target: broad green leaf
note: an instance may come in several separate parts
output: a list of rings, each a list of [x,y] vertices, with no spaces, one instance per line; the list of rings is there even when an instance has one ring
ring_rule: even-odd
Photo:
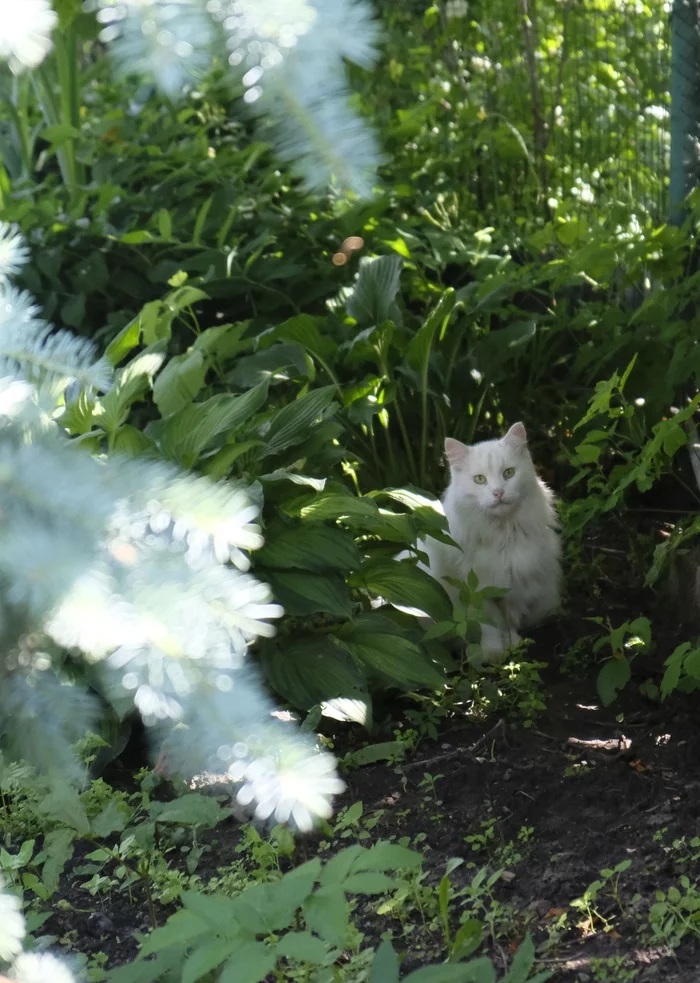
[[[156,456],[158,451],[157,445],[148,435],[138,428],[126,423],[121,425],[113,435],[111,448],[113,452],[133,457],[138,457],[150,454]]]
[[[354,517],[369,517],[376,519],[379,515],[379,510],[375,502],[370,498],[365,496],[361,497],[338,493],[332,490],[325,490],[314,496],[306,495],[282,504],[283,511],[290,516],[297,516],[306,520],[324,521],[336,519],[348,522]]]
[[[61,306],[60,315],[62,322],[69,327],[77,328],[81,328],[85,319],[85,295],[81,293],[71,297]]]
[[[631,676],[630,664],[625,657],[609,659],[599,672],[597,679],[597,689],[604,706],[609,706],[616,698],[618,694],[630,680]]]
[[[462,964],[447,964],[424,967],[411,973],[404,979],[403,983],[496,983],[496,974],[490,959],[484,957]]]
[[[170,801],[153,813],[153,818],[160,822],[174,823],[180,825],[184,825],[212,827],[230,815],[230,810],[221,806],[212,796],[195,793],[189,793]]]
[[[343,890],[349,893],[366,894],[374,894],[385,893],[393,889],[396,885],[396,881],[383,873],[370,871],[366,871],[350,875],[342,884]]]
[[[685,658],[684,667],[685,672],[694,679],[700,680],[700,649],[692,649]]]
[[[286,321],[272,330],[271,337],[285,342],[298,344],[313,356],[323,361],[333,355],[337,348],[336,343],[330,338],[321,334],[319,325],[323,324],[322,320],[302,313]]]
[[[119,799],[113,797],[108,800],[106,805],[96,817],[92,819],[90,826],[92,837],[99,839],[104,839],[116,832],[122,832],[125,828],[130,816],[130,810],[122,805]]]
[[[90,823],[84,806],[77,792],[67,783],[63,782],[55,787],[36,807],[37,811],[51,819],[56,820],[83,836],[88,834],[90,829]]]
[[[253,339],[243,339],[243,335],[249,327],[250,322],[245,321],[232,324],[215,325],[200,333],[191,347],[206,357],[216,362],[223,362],[233,357],[253,344]],[[243,388],[251,388],[250,383]]]
[[[346,878],[356,869],[364,869],[362,865],[365,861],[369,851],[359,844],[354,844],[339,851],[325,864],[320,876],[320,883],[323,889],[334,888],[341,888]],[[362,804],[357,802],[353,808],[356,812],[356,818],[362,815]]]
[[[202,455],[220,435],[236,433],[266,402],[268,382],[265,381],[243,395],[219,394],[201,403],[192,404],[166,420],[161,426],[152,428],[154,434],[159,434],[161,447],[166,456],[176,460],[186,467],[192,467]]]
[[[66,429],[70,435],[87,434],[91,428],[96,401],[95,396],[86,389],[81,389],[76,398],[69,401],[59,419],[60,425]]]
[[[140,318],[137,316],[122,329],[110,343],[105,350],[105,356],[113,366],[118,365],[129,352],[133,350],[140,342],[141,333]]]
[[[211,934],[213,922],[186,910],[179,910],[169,918],[165,925],[152,931],[144,941],[139,952],[139,958],[144,958],[155,953],[172,949],[182,953],[188,945],[201,936]]]
[[[308,436],[311,429],[327,412],[331,406],[336,392],[334,386],[314,390],[282,408],[273,414],[264,432],[265,443],[261,456],[268,456],[279,453],[299,443]]]
[[[171,239],[172,235],[172,221],[169,213],[167,209],[161,208],[158,214],[158,227],[161,238],[166,241]]]
[[[373,597],[381,597],[398,607],[413,609],[437,621],[448,621],[452,616],[452,604],[441,585],[427,573],[411,563],[393,560],[367,561],[350,579],[351,586],[363,586]]]
[[[190,918],[197,920],[209,930],[214,929],[232,937],[237,933],[239,925],[237,915],[238,911],[236,901],[219,894],[207,895],[194,891],[188,891],[182,892],[181,899],[184,906],[184,910],[179,911],[168,920],[167,926],[179,915],[183,916],[183,929],[188,930],[191,926]],[[149,936],[149,940],[163,929],[158,929]],[[194,928],[190,928],[194,936]],[[189,916],[186,920],[185,915]]]
[[[134,403],[143,399],[152,386],[153,377],[160,368],[165,357],[162,352],[144,351],[116,373],[114,385],[97,403],[94,414],[95,422],[108,433],[113,433],[126,419]]]
[[[276,946],[277,956],[314,965],[323,965],[328,957],[328,950],[326,944],[309,932],[291,932],[283,936]]]
[[[542,983],[554,976],[552,972],[546,971],[538,974],[534,977],[529,976],[535,963],[535,948],[529,933],[522,942],[513,958],[510,969],[503,978],[502,983]]]
[[[67,863],[73,856],[76,835],[74,829],[60,828],[48,832],[45,836],[41,855],[46,857],[41,873],[43,882],[50,894],[54,894],[58,889],[60,879]]]
[[[153,399],[163,417],[169,416],[190,405],[202,388],[204,384],[208,368],[205,358],[201,352],[194,349],[185,354],[171,357],[156,378],[153,389]]]
[[[201,235],[207,218],[214,199],[214,197],[210,195],[203,203],[198,211],[194,227],[192,239],[193,243],[198,244],[200,243]]]
[[[295,923],[298,911],[312,893],[321,870],[321,861],[315,857],[285,874],[281,881],[247,890],[239,897],[239,901],[251,900],[264,918],[268,930],[277,933],[290,927]]]
[[[208,938],[194,949],[187,957],[182,968],[182,983],[196,983],[217,968],[240,947],[240,938],[226,939]]]
[[[435,337],[439,330],[439,338],[442,339],[448,323],[457,302],[456,294],[453,288],[447,288],[433,311],[429,315],[425,322],[411,340],[406,350],[406,361],[414,370],[420,373],[424,372],[429,361]]]
[[[72,141],[80,138],[81,134],[80,130],[68,123],[57,123],[43,128],[41,132],[41,137],[51,143],[53,147],[60,147]]]
[[[346,647],[353,657],[369,670],[383,677],[392,684],[401,688],[410,689],[415,686],[423,686],[442,689],[445,685],[445,677],[426,657],[416,643],[398,634],[373,629],[372,625],[378,623],[370,616],[351,623],[339,630],[336,635],[340,644]]]
[[[233,465],[240,457],[252,449],[264,445],[262,440],[245,440],[240,443],[233,443],[225,445],[222,449],[211,456],[207,457],[201,469],[203,473],[216,480],[227,477],[230,473]]]
[[[218,979],[219,983],[261,983],[274,968],[276,963],[276,957],[273,949],[261,942],[247,941],[240,946],[223,969]]]
[[[316,705],[337,697],[357,698],[364,695],[365,685],[364,677],[348,654],[334,644],[329,637],[310,634],[302,634],[294,637],[291,643],[267,645],[263,651],[263,662],[266,677],[275,690],[295,707],[307,710]]]
[[[360,561],[360,555],[353,537],[342,529],[318,525],[306,526],[292,527],[270,527],[266,532],[266,542],[264,547],[256,553],[256,562],[264,566],[279,569],[298,569],[316,572],[327,570],[337,570],[343,572],[356,568]]]
[[[387,320],[399,322],[400,316],[395,299],[399,289],[400,279],[403,262],[400,256],[394,254],[375,258],[363,257],[360,261],[360,268],[358,278],[346,302],[347,313],[361,325],[375,325]]]
[[[157,954],[153,959],[146,961],[141,960],[141,951],[138,959],[131,963],[118,967],[110,972],[108,979],[110,983],[155,983],[159,981],[170,980],[178,978],[170,976],[171,971],[180,971],[183,957],[181,948],[172,947]]]
[[[455,935],[450,955],[450,962],[456,962],[465,959],[478,949],[483,939],[484,931],[484,925],[477,919],[473,918],[469,918],[461,924]]]
[[[160,340],[169,340],[172,332],[172,324],[174,320],[182,311],[200,301],[207,298],[207,294],[202,290],[191,285],[186,284],[172,291],[161,300],[147,303],[142,310],[140,317],[142,338],[145,345],[150,345]]]
[[[334,885],[320,888],[304,903],[303,912],[307,927],[329,943],[339,946],[343,945],[348,931],[348,920],[346,899],[341,887]]]
[[[375,953],[368,981],[368,983],[399,983],[399,962],[398,957],[392,945],[388,940],[384,940],[380,944]]]
[[[322,716],[343,722],[359,724],[370,729],[372,725],[372,712],[371,697],[367,694],[360,698],[339,697],[324,701],[319,708]]]
[[[280,343],[238,359],[234,367],[227,375],[228,381],[237,388],[245,389],[266,379],[271,380],[273,376],[307,380],[315,376],[314,362],[298,345]]]
[[[512,324],[493,330],[476,342],[472,350],[472,355],[477,368],[485,375],[490,378],[496,375],[507,364],[512,364],[514,357],[525,354],[528,344],[536,337],[537,325],[534,320],[529,320]]]
[[[295,616],[301,616],[324,612],[345,618],[350,618],[353,612],[352,603],[344,579],[338,574],[317,574],[298,571],[288,572],[267,570],[266,578],[273,590],[276,600],[284,607],[286,612]]]
[[[398,844],[387,841],[380,841],[370,848],[366,859],[367,869],[380,871],[391,870],[413,869],[421,867],[423,857],[421,853]]]
[[[349,753],[353,767],[360,767],[375,763],[384,760],[391,760],[402,756],[405,749],[405,745],[398,741],[388,741],[369,745]]]

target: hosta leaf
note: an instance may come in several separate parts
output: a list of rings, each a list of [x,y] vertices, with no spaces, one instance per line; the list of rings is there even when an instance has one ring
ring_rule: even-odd
[[[374,325],[390,319],[396,323],[400,322],[400,316],[395,300],[399,288],[402,265],[402,258],[395,254],[372,258],[364,257],[360,262],[360,270],[357,281],[346,302],[347,313],[361,325]]]
[[[415,643],[400,635],[372,629],[372,616],[365,618],[341,627],[336,636],[340,642],[362,666],[383,677],[392,684],[401,688],[409,689],[415,686],[443,688],[445,684],[445,677],[427,658]]]
[[[415,609],[437,621],[448,621],[452,616],[452,605],[447,595],[438,582],[428,574],[411,563],[392,560],[368,561],[351,577],[350,582],[353,586],[362,586],[373,596],[383,598],[399,607]]]
[[[203,386],[208,368],[208,364],[203,354],[195,349],[185,354],[171,357],[155,380],[153,391],[153,399],[163,417],[169,416],[190,405]]]
[[[271,336],[282,341],[298,344],[313,356],[322,360],[332,356],[337,348],[336,343],[329,337],[321,334],[319,326],[323,324],[323,320],[302,314],[288,320],[272,330]]]
[[[497,329],[482,337],[476,342],[472,350],[472,355],[477,368],[486,376],[490,376],[498,372],[506,363],[511,364],[518,355],[524,355],[530,342],[536,337],[537,323],[532,320],[528,320]]]
[[[263,658],[266,677],[277,692],[295,707],[305,710],[336,697],[360,698],[365,691],[365,678],[347,652],[334,645],[329,637],[310,634],[296,636],[291,644],[273,644],[265,647]]]
[[[306,520],[322,521],[336,519],[346,521],[349,525],[354,517],[366,517],[378,519],[380,510],[371,498],[339,493],[330,488],[314,496],[304,495],[283,504],[283,511],[290,516],[297,516]]]
[[[153,377],[161,366],[165,357],[162,352],[144,351],[125,366],[117,372],[113,386],[97,403],[94,414],[94,419],[97,424],[109,433],[117,429],[125,420],[133,404],[143,399],[151,387]]]
[[[139,317],[136,317],[123,328],[110,343],[105,350],[105,356],[113,366],[118,365],[126,355],[139,345],[141,334],[140,322]]]
[[[186,284],[177,288],[161,300],[147,303],[142,310],[140,318],[142,338],[144,343],[148,345],[160,340],[170,340],[173,322],[176,316],[186,309],[199,301],[207,298],[207,294],[199,288]]]
[[[335,387],[331,386],[314,390],[278,410],[271,418],[264,433],[265,446],[261,456],[277,454],[290,447],[300,443],[306,438],[313,427],[331,407],[336,392]]]
[[[246,321],[233,324],[216,325],[207,329],[199,334],[191,347],[213,361],[224,361],[231,358],[240,352],[250,347],[253,343],[253,339],[243,339],[243,335],[249,327],[251,322]],[[250,383],[243,388],[250,388]]]
[[[112,449],[115,453],[119,453],[134,457],[138,457],[148,454],[157,454],[157,445],[148,435],[138,428],[129,424],[124,424],[113,434]]]
[[[317,525],[287,528],[281,527],[267,529],[265,546],[256,554],[256,562],[268,567],[280,569],[300,569],[315,572],[326,570],[348,571],[358,566],[360,561],[359,551],[352,536],[342,529]]]
[[[343,722],[356,723],[368,728],[372,727],[372,712],[371,697],[367,694],[361,698],[355,698],[339,697],[324,701],[320,708],[322,716]]]
[[[163,453],[186,467],[192,467],[220,434],[233,434],[263,406],[267,398],[267,380],[243,395],[217,394],[204,402],[190,405],[152,430],[159,441]]]
[[[228,381],[237,388],[245,389],[266,379],[272,381],[272,376],[286,375],[293,379],[312,379],[315,375],[314,362],[299,346],[292,344],[276,344],[267,349],[260,350],[250,355],[237,359],[235,366],[227,375]]]
[[[324,612],[345,618],[352,616],[352,606],[347,587],[343,578],[336,574],[317,574],[298,571],[290,572],[274,571],[268,570],[265,576],[273,590],[276,600],[284,607],[287,614],[301,616]]]
[[[416,372],[425,372],[429,361],[436,333],[440,330],[440,337],[442,337],[457,302],[456,294],[453,288],[447,288],[435,308],[429,315],[425,322],[411,340],[406,350],[406,361]]]

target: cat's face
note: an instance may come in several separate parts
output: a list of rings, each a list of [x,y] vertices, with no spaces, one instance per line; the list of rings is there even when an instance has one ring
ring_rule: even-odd
[[[536,485],[536,476],[527,445],[527,436],[523,423],[515,423],[502,439],[483,442],[469,446],[449,437],[445,442],[445,453],[451,469],[451,488],[457,492],[458,500],[466,506],[479,508],[493,517],[505,517],[511,514]]]

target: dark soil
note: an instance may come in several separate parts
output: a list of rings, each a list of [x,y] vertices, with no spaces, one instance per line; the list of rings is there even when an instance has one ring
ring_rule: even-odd
[[[424,742],[401,766],[380,764],[351,771],[339,808],[361,800],[365,815],[384,810],[371,836],[416,839],[425,851],[430,884],[440,880],[450,857],[466,860],[450,877],[457,891],[469,883],[478,869],[508,867],[493,889],[493,930],[481,949],[503,967],[527,931],[532,932],[541,962],[553,972],[552,983],[628,983],[700,983],[700,942],[689,934],[674,952],[664,938],[653,942],[648,913],[658,890],[668,890],[685,873],[694,885],[700,878],[700,850],[687,842],[700,833],[700,732],[696,697],[677,695],[662,705],[640,695],[638,682],[659,677],[663,660],[687,634],[632,575],[634,561],[623,536],[609,537],[605,548],[589,539],[579,562],[588,574],[595,569],[594,589],[578,607],[577,616],[537,633],[533,657],[549,660],[544,687],[548,707],[529,730],[504,718],[464,723],[452,717],[437,742]],[[130,960],[138,949],[132,933],[148,930],[148,909],[140,892],[93,898],[69,875],[64,892],[65,911],[58,910],[44,928],[78,951],[105,954],[112,965]],[[635,660],[635,678],[611,709],[601,708],[591,662],[581,667],[581,679],[572,678],[571,664],[561,660],[577,640],[597,630],[587,618],[604,612],[615,625],[653,608],[656,650],[647,664]],[[406,970],[445,958],[441,935],[419,926],[408,938],[397,921],[380,919],[371,905],[357,910],[357,922],[370,946],[386,928],[392,930]],[[234,858],[241,825],[232,819],[215,830],[197,871],[204,880]],[[628,859],[632,863],[619,877],[618,898],[607,888],[598,896],[593,924],[571,905],[604,870]],[[495,836],[483,850],[473,851],[464,837],[480,833],[492,819]],[[419,784],[427,773],[435,778],[435,795]],[[300,844],[300,860],[315,850],[315,840]],[[516,841],[523,826],[533,829],[527,843]],[[462,901],[453,902],[454,926],[458,926]],[[517,861],[506,851],[512,842],[522,857]],[[582,646],[583,658],[591,658],[591,644]],[[685,837],[685,845],[671,849],[672,841]],[[170,911],[158,910],[161,925]],[[342,756],[342,737],[334,750]],[[357,742],[355,730],[345,737]]]

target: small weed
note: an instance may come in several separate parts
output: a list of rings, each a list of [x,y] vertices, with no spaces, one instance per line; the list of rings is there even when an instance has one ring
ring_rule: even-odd
[[[700,892],[687,876],[683,875],[679,880],[680,887],[670,886],[667,891],[657,890],[656,901],[651,907],[649,913],[649,921],[652,928],[652,941],[663,941],[672,948],[677,948],[685,937],[690,936],[700,938]]]

